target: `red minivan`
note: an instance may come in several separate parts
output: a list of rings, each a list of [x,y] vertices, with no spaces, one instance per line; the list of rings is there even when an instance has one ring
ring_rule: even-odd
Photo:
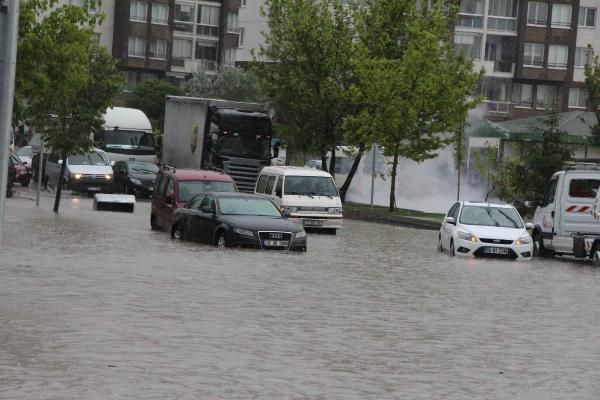
[[[199,193],[214,192],[233,192],[237,191],[234,180],[230,176],[223,173],[209,170],[177,169],[170,167],[166,167],[158,172],[152,196],[151,217],[150,223],[153,230],[161,229],[170,232],[171,228],[173,212],[176,209],[181,207],[193,196]]]

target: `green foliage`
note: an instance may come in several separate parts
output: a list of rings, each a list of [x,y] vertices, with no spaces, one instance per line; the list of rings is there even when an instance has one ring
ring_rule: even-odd
[[[536,199],[541,199],[544,193],[547,184],[554,173],[563,168],[565,164],[572,159],[572,150],[564,144],[562,139],[567,134],[559,128],[560,115],[554,106],[548,111],[544,121],[545,128],[538,131],[543,137],[542,141],[537,143],[524,143],[520,155],[513,156],[506,159],[500,167],[494,190],[497,196],[518,205],[523,205],[527,193],[531,191]]]
[[[122,76],[117,72],[115,60],[103,47],[99,46],[93,36],[93,28],[101,19],[101,15],[87,12],[85,8],[67,5],[59,6],[55,0],[21,0],[16,89],[21,112],[43,135],[49,146],[65,159],[69,155],[89,150],[92,145],[90,133],[100,129],[103,123],[102,115],[122,86]],[[60,192],[59,185],[54,210],[58,211]],[[100,3],[92,0],[86,2],[86,7],[94,7]],[[63,163],[61,182],[64,173]]]
[[[391,184],[390,211],[395,208],[395,177],[398,158],[403,157],[419,162],[436,157],[439,150],[451,142],[452,138],[441,134],[463,129],[468,110],[476,106],[479,99],[471,97],[476,87],[480,74],[473,72],[472,62],[454,54],[451,32],[448,28],[453,22],[451,14],[446,11],[451,6],[442,2],[433,3],[430,8],[418,9],[413,2],[402,0],[370,0],[359,21],[366,21],[357,25],[366,31],[358,33],[362,39],[354,63],[356,82],[351,89],[352,97],[361,107],[359,112],[346,118],[346,127],[366,143],[377,143],[385,147],[387,154],[394,156]],[[390,15],[400,17],[400,25],[388,26]]]
[[[598,55],[595,55],[591,64],[585,64],[585,76],[584,87],[587,97],[588,107],[596,114],[596,124],[591,129],[592,134],[591,139],[592,144],[596,145],[600,145],[600,59]]]
[[[263,11],[268,14],[269,31],[265,35],[265,44],[258,53],[261,58],[277,61],[270,63],[257,63],[254,69],[259,77],[262,90],[274,103],[278,124],[285,126],[286,141],[295,149],[320,154],[323,158],[328,151],[333,151],[343,136],[343,120],[351,109],[348,89],[352,80],[351,65],[353,48],[352,9],[339,0],[266,0]],[[330,169],[335,168],[332,161]]]
[[[258,84],[258,79],[252,71],[246,71],[240,68],[225,66],[220,66],[216,74],[204,69],[199,69],[187,83],[185,87],[185,91],[187,95],[195,97],[216,98],[234,101],[249,102],[262,102],[266,99],[261,95]]]
[[[142,110],[151,121],[154,129],[162,129],[164,124],[164,120],[166,96],[171,95],[175,95],[180,96],[184,94],[183,90],[177,86],[169,82],[162,80],[146,80],[136,87],[128,96],[126,102],[126,107],[134,108]]]

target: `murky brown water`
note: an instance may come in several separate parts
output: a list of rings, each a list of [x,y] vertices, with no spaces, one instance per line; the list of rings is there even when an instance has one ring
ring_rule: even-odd
[[[339,236],[309,234],[309,251],[303,255],[239,250],[217,251],[208,246],[170,241],[167,235],[149,230],[149,203],[138,202],[134,215],[93,212],[90,199],[64,199],[60,215],[53,215],[49,198],[37,210],[32,201],[17,198],[8,200],[4,245],[0,255],[0,399],[453,399],[596,399],[600,397],[600,272],[586,264],[555,261],[524,263],[455,260],[435,252],[437,233],[348,221]]]

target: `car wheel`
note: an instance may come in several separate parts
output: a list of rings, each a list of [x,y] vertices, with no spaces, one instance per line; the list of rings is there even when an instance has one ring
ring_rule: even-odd
[[[455,255],[455,249],[453,240],[451,240],[450,247],[450,255],[454,257]]]
[[[182,228],[181,229],[180,225],[176,225],[173,229],[171,235],[172,239],[179,240],[184,240],[184,234]]]
[[[553,253],[545,248],[543,242],[542,236],[540,232],[536,230],[533,236],[533,257],[552,257]]]
[[[595,250],[593,256],[592,261],[592,265],[595,267],[600,267],[600,250]]]
[[[157,225],[156,218],[154,215],[151,215],[150,223],[152,231],[153,230],[159,230],[159,226]]]
[[[222,231],[220,231],[217,235],[217,237],[215,243],[216,247],[220,248],[224,248],[227,247],[227,243],[225,233]]]

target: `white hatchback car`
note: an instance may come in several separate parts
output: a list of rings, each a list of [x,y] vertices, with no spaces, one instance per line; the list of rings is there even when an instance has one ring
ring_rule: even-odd
[[[517,260],[531,260],[533,253],[532,239],[527,230],[533,228],[533,224],[525,224],[518,212],[514,207],[508,204],[498,203],[460,201],[453,205],[443,220],[439,236],[439,251],[448,251],[450,255],[455,256],[502,258]]]

